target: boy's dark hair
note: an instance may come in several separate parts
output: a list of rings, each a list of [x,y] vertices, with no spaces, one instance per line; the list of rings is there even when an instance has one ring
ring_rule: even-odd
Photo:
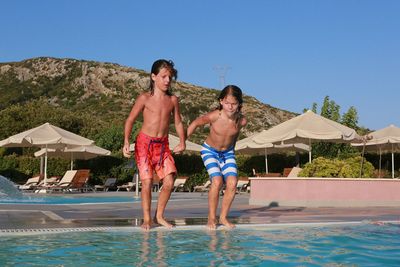
[[[233,85],[227,85],[220,93],[219,98],[218,96],[218,101],[223,100],[227,95],[231,95],[236,98],[236,99],[239,103],[238,112],[239,114],[241,111],[242,106],[243,102],[242,93],[241,89],[237,86]],[[219,106],[218,109],[221,110],[222,110],[222,106],[219,102]]]
[[[164,68],[168,69],[171,73],[172,78],[175,80],[177,79],[178,71],[174,68],[174,64],[172,60],[159,59],[154,62],[151,69],[150,78],[150,83],[149,90],[151,95],[155,94],[154,93],[154,82],[151,77],[152,73],[153,74],[157,75],[160,71],[163,67]],[[170,95],[172,95],[171,88],[168,88],[167,94]]]

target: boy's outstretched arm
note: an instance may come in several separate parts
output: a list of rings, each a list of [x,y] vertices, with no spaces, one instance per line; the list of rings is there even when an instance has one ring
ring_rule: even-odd
[[[186,149],[186,142],[185,144],[186,139],[186,135],[181,116],[179,106],[179,101],[177,97],[176,96],[173,100],[174,104],[174,120],[175,128],[180,140],[180,144],[173,149],[173,152],[178,154],[182,152]]]
[[[193,134],[193,133],[197,127],[207,124],[210,124],[211,122],[211,114],[213,113],[208,113],[204,115],[197,118],[188,126],[187,131],[187,137],[188,139],[190,135]]]
[[[140,95],[133,106],[129,115],[125,122],[124,131],[124,139],[123,154],[124,156],[129,158],[131,156],[130,149],[130,144],[129,140],[130,138],[133,125],[138,116],[143,109],[144,108],[145,98],[143,95]]]

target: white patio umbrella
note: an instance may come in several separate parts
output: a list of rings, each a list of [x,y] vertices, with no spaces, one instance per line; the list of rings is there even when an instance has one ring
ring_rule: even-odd
[[[321,116],[309,110],[308,111],[296,117],[282,123],[274,127],[263,131],[251,139],[256,143],[261,144],[272,143],[276,144],[299,143],[307,144],[310,146],[313,141],[321,141],[339,143],[362,142],[362,137],[357,134],[355,130],[336,122]],[[309,159],[311,162],[311,151],[309,154]]]
[[[255,143],[252,139],[255,136],[259,134],[257,132],[256,134],[238,141],[235,146],[235,151],[242,154],[256,154],[265,156],[265,169],[267,174],[269,172],[268,167],[268,154],[280,153],[284,153],[289,151],[304,152],[310,152],[311,150],[309,146],[305,144],[300,143],[296,144],[274,144],[270,143],[260,144]]]
[[[364,149],[366,151],[379,153],[380,157],[379,164],[379,175],[381,168],[381,157],[382,153],[391,153],[392,158],[392,178],[394,178],[394,172],[395,168],[394,163],[394,153],[400,150],[400,128],[393,125],[388,126],[388,127],[369,133],[367,136],[365,144],[352,144],[352,146],[358,147],[362,147],[365,145]]]
[[[74,146],[68,147],[61,149],[47,149],[47,157],[56,157],[70,159],[71,161],[71,171],[73,168],[73,161],[77,159],[81,159],[86,160],[100,156],[106,156],[112,153],[108,150],[104,149],[95,145],[91,145],[87,146]],[[44,157],[46,153],[46,149],[44,148],[34,153],[35,157]]]
[[[93,141],[63,129],[50,124],[51,123],[47,123],[20,133],[9,137],[5,139],[0,141],[0,147],[39,147],[47,149],[52,148],[63,148],[69,146],[73,146],[90,145],[94,143]],[[47,184],[47,152],[45,156],[44,179],[44,183]]]

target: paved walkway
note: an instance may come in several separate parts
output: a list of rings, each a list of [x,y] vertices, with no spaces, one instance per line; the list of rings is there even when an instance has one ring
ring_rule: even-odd
[[[137,226],[141,224],[142,213],[140,201],[136,203],[118,203],[96,204],[66,205],[0,204],[0,230],[9,229],[36,229],[115,226]],[[395,207],[337,208],[276,207],[257,206],[249,205],[249,195],[246,193],[237,195],[231,209],[230,216],[235,223],[257,224],[305,223],[326,222],[394,221],[400,222],[400,209]],[[173,193],[166,209],[166,219],[177,225],[192,225],[205,224],[207,215],[207,194],[195,193]],[[73,196],[134,196],[132,192],[107,192],[103,193],[71,194]],[[154,193],[152,211],[154,212],[158,193]]]

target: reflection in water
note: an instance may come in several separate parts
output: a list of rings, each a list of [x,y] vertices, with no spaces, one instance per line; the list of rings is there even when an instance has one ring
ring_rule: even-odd
[[[220,265],[224,263],[224,258],[230,260],[232,260],[226,257],[229,257],[228,249],[229,250],[233,248],[230,245],[232,233],[231,231],[207,231],[208,235],[210,238],[209,247],[209,251],[213,254],[212,258],[210,262],[210,266],[222,266]]]
[[[162,231],[151,232],[147,231],[143,231],[142,235],[142,239],[140,251],[140,261],[137,266],[152,266],[163,267],[168,266],[166,263],[166,258],[164,245],[165,233]]]
[[[157,231],[156,234],[156,250],[157,248],[156,255],[156,260],[157,266],[163,267],[168,265],[165,262],[166,257],[165,252],[164,242],[165,236],[165,232],[161,231]]]
[[[149,263],[150,246],[149,241],[150,237],[150,233],[148,232],[143,232],[142,237],[143,235],[143,238],[140,250],[140,261],[138,264],[138,266],[147,266],[148,261]]]

